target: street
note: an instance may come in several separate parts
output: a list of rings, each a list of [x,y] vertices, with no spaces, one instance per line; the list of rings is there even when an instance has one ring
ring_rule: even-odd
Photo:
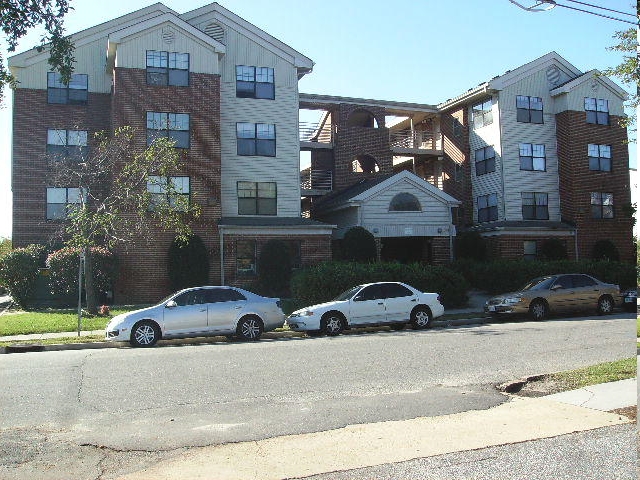
[[[489,409],[509,400],[494,388],[497,384],[535,374],[555,372],[635,356],[635,317],[626,313],[602,317],[561,318],[538,323],[528,322],[499,323],[418,331],[354,333],[331,338],[295,338],[248,343],[223,341],[204,344],[160,344],[154,349],[110,349],[1,355],[2,405],[0,448],[3,453],[0,478],[114,478],[181,454],[188,448],[324,431],[357,424],[438,416]]]

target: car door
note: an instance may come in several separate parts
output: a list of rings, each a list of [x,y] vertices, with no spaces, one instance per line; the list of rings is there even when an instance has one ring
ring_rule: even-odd
[[[213,332],[226,333],[233,333],[236,329],[236,321],[247,305],[247,300],[241,293],[234,289],[230,288],[212,288],[207,290],[208,324],[208,329]]]
[[[380,285],[376,284],[365,287],[352,298],[350,302],[350,309],[349,322],[353,325],[360,325],[384,323],[386,320],[386,315],[384,301],[384,296]]]
[[[386,283],[381,287],[383,288],[386,317],[386,322],[395,322],[409,320],[411,310],[416,305],[418,300],[416,295],[408,288],[398,283]]]
[[[575,301],[575,292],[571,275],[560,275],[551,286],[547,300],[552,311],[559,312],[563,312],[573,308],[572,306]]]
[[[207,306],[205,297],[205,293],[203,289],[194,289],[182,293],[166,304],[164,308],[164,334],[184,334],[205,331],[207,327]]]
[[[595,309],[597,305],[600,294],[600,289],[598,284],[595,280],[588,276],[583,274],[574,274],[572,276],[574,288],[576,292],[575,300],[574,300],[572,308],[576,310],[580,310]]]

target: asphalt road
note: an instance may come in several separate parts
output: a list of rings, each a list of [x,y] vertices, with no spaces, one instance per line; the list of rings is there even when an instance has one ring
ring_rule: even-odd
[[[0,478],[88,478],[110,478],[183,453],[185,448],[327,430],[352,424],[405,419],[487,409],[506,401],[493,385],[530,375],[565,370],[635,355],[635,323],[633,315],[483,325],[418,331],[360,333],[331,338],[264,340],[256,343],[224,342],[199,345],[161,346],[151,349],[111,349],[17,354],[0,356],[0,403],[3,413],[0,419]]]

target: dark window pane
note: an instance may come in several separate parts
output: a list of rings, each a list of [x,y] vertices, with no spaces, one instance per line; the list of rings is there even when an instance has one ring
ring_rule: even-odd
[[[596,171],[600,169],[600,165],[599,158],[593,157],[589,157],[589,169],[593,171]]]
[[[255,215],[258,213],[256,209],[257,208],[256,199],[254,198],[238,198],[238,215]]]
[[[178,86],[189,86],[189,70],[175,70],[171,69],[169,72],[169,85]]]
[[[494,206],[489,208],[489,219],[492,220],[497,220],[498,216],[498,213],[497,206]]]
[[[169,138],[176,141],[175,148],[189,148],[190,143],[189,142],[189,136],[190,136],[188,131],[180,131],[170,130],[169,133]]]
[[[238,81],[236,83],[236,96],[243,98],[255,98],[255,87],[254,89],[255,84],[254,82]]]
[[[586,114],[586,122],[594,124],[597,123],[597,113],[594,111],[587,111]]]
[[[256,141],[252,139],[247,139],[237,138],[237,155],[256,155]]]
[[[273,83],[256,83],[256,88],[255,97],[259,99],[275,99],[275,87]]]
[[[517,121],[520,122],[528,123],[529,121],[529,110],[519,108],[517,111]]]
[[[277,215],[277,203],[276,199],[268,198],[260,198],[257,200],[258,206],[258,214],[263,215]]]
[[[147,84],[152,85],[159,85],[163,86],[167,85],[168,81],[167,74],[167,70],[163,68],[157,68],[147,67]]]
[[[609,158],[601,158],[600,161],[600,167],[602,171],[610,172],[611,170],[611,159]]]
[[[256,140],[256,152],[255,154],[263,156],[276,156],[276,144],[275,140],[262,140],[258,139],[260,140]]]
[[[533,159],[530,157],[520,157],[520,169],[523,170],[533,170]]]
[[[486,169],[485,167],[486,173],[494,172],[495,170],[495,158],[491,158],[487,160],[486,161]]]
[[[48,88],[48,103],[57,104],[67,104],[67,89]]]
[[[479,176],[486,173],[486,163],[483,161],[479,162],[476,162],[476,176]]]
[[[603,125],[608,125],[609,123],[609,114],[606,112],[597,112],[597,123]]]
[[[530,111],[531,119],[531,123],[537,123],[539,124],[543,123],[543,112],[540,110],[532,110]]]

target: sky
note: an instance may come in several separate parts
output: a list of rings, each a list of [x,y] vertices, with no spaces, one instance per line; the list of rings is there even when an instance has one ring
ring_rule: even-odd
[[[560,7],[537,13],[527,12],[507,0],[397,0],[393,2],[374,0],[324,0],[320,2],[303,2],[299,0],[219,0],[220,4],[313,60],[315,68],[299,82],[299,92],[431,104],[438,104],[507,71],[554,50],[583,72],[615,66],[622,61],[622,54],[606,50],[614,43],[614,32],[630,28],[628,24]],[[69,0],[73,10],[65,16],[66,33],[74,33],[155,3],[141,0],[110,0],[107,8],[96,8],[95,0]],[[0,109],[0,237],[11,237],[11,95],[9,91]],[[208,0],[164,0],[164,4],[180,14],[209,4]],[[635,13],[631,0],[583,0],[612,9]],[[19,43],[16,53],[30,49],[39,42],[41,31],[33,31]],[[636,144],[630,144],[630,165],[636,166]],[[569,0],[558,0],[560,4],[586,8]],[[522,5],[534,5],[534,0],[517,0]],[[0,40],[0,50],[6,55],[6,43]],[[631,87],[622,85],[629,92]]]

